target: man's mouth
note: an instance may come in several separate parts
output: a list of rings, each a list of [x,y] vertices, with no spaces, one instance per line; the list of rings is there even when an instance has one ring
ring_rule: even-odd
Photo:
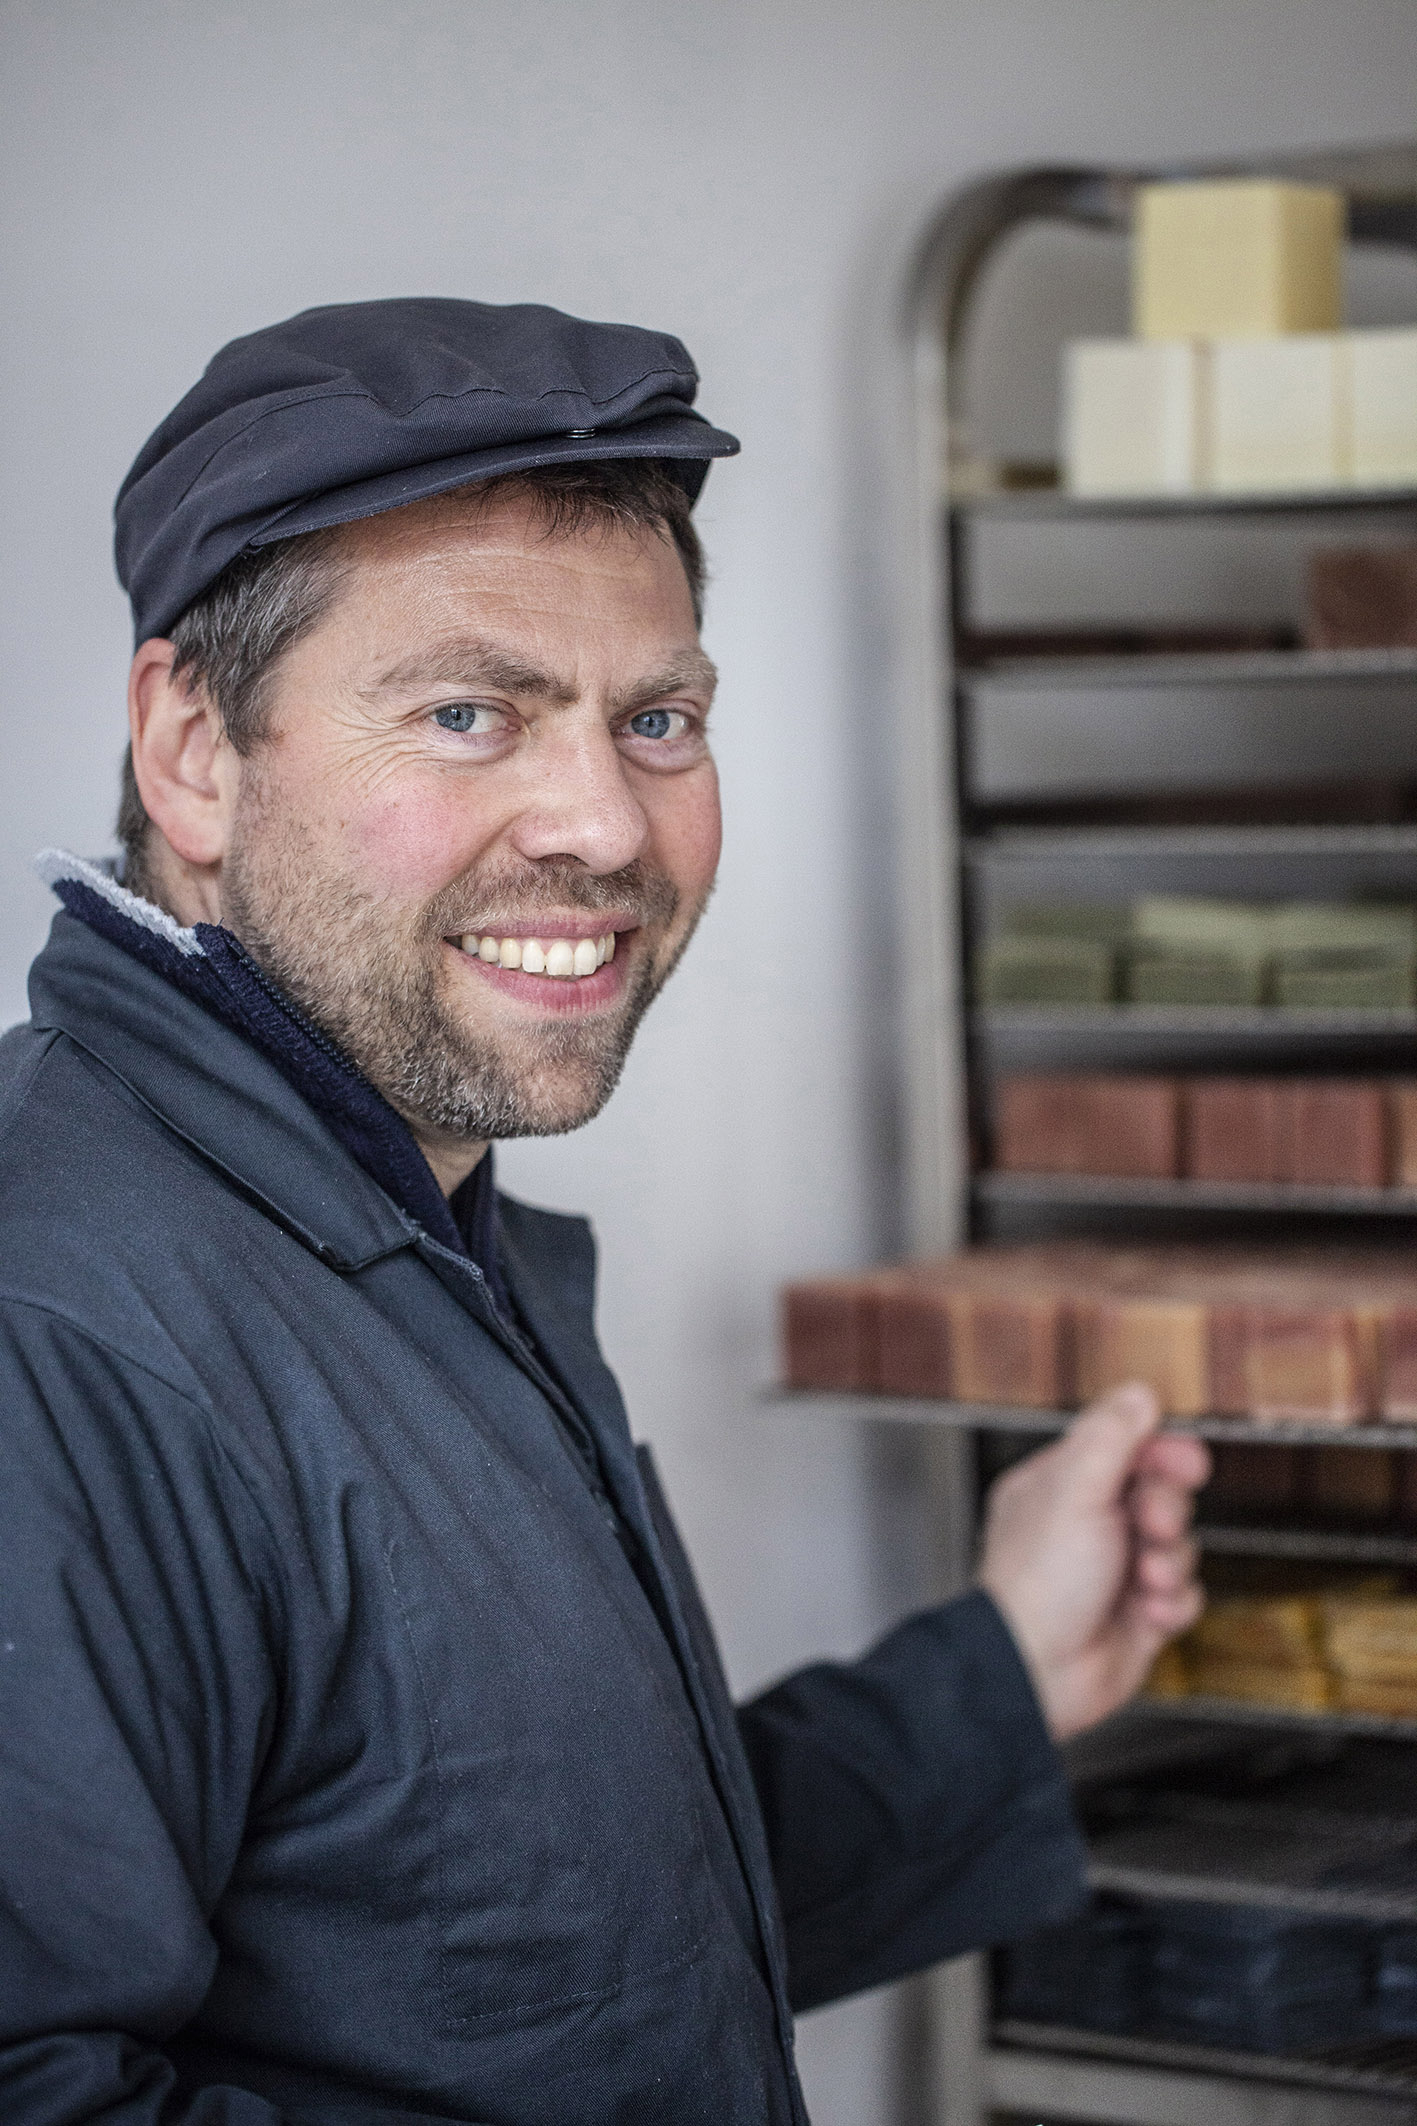
[[[468,933],[458,939],[462,951],[486,964],[555,980],[578,981],[593,975],[615,956],[616,932],[612,930],[598,936],[582,938],[510,936]]]

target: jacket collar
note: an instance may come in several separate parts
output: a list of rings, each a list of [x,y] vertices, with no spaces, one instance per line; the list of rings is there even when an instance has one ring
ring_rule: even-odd
[[[49,940],[30,970],[29,993],[35,1028],[60,1030],[118,1077],[135,1097],[297,1238],[336,1268],[354,1270],[415,1242],[425,1228],[360,1165],[306,1098],[253,1042],[157,968],[75,915],[63,911],[54,918]]]

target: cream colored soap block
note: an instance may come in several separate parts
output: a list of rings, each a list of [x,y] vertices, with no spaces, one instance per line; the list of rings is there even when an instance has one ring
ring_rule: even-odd
[[[1148,339],[1259,336],[1336,330],[1341,323],[1341,266],[1346,207],[1340,192],[1266,179],[1150,185],[1138,188],[1134,212],[1133,317],[1135,332]]]
[[[1355,331],[1346,335],[1351,383],[1351,478],[1361,486],[1417,485],[1417,327]]]
[[[1217,340],[1209,350],[1207,486],[1216,491],[1251,492],[1332,487],[1348,479],[1351,453],[1348,415],[1349,379],[1347,335],[1310,333],[1277,338]]]
[[[1106,495],[1191,492],[1199,483],[1199,350],[1188,341],[1095,340],[1074,342],[1065,349],[1061,448],[1065,486],[1077,494]]]

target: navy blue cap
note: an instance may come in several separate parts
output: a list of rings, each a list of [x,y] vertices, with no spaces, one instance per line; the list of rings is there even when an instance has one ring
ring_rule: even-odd
[[[243,550],[373,515],[476,481],[548,464],[633,457],[660,459],[694,501],[711,459],[736,453],[739,442],[692,410],[698,374],[678,338],[633,326],[584,321],[540,305],[498,306],[456,299],[408,298],[317,308],[229,343],[147,441],[119,491],[115,509],[115,557],[119,577],[131,600],[137,642],[166,633],[187,605]]]

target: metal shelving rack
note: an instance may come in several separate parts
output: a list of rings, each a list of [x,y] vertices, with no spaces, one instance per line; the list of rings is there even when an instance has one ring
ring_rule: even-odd
[[[1286,526],[1371,513],[1417,528],[1417,490],[1082,500],[1051,491],[941,495],[942,471],[971,457],[963,341],[982,275],[1005,239],[1033,220],[1125,232],[1136,184],[1163,178],[1266,173],[1337,185],[1348,197],[1350,242],[1417,249],[1417,143],[1196,167],[1028,170],[987,178],[954,197],[926,233],[911,280],[904,323],[910,393],[899,583],[898,894],[914,947],[900,974],[903,1238],[913,1253],[933,1254],[992,1232],[1110,1228],[1135,1233],[1184,1216],[1191,1231],[1274,1231],[1276,1218],[1303,1216],[1307,1230],[1353,1231],[1361,1218],[1417,1240],[1417,1191],[1279,1190],[973,1173],[968,1145],[986,1118],[990,1075],[1001,1066],[1110,1060],[1124,1067],[1276,1062],[1411,1070],[1417,1013],[1140,1010],[971,1012],[967,1002],[967,944],[992,893],[1021,882],[1036,896],[1079,882],[1078,898],[1120,898],[1135,889],[1335,898],[1358,887],[1417,899],[1417,822],[1241,817],[1224,824],[1026,826],[991,811],[976,787],[977,731],[995,703],[1022,700],[1033,710],[1127,695],[1136,731],[1159,738],[1181,699],[1226,700],[1234,717],[1273,718],[1333,702],[1328,728],[1351,746],[1347,719],[1384,712],[1401,748],[1405,704],[1417,705],[1417,654],[1250,649],[1179,654],[979,659],[971,609],[971,543],[993,526],[1056,537],[1097,525]],[[984,1959],[963,1959],[931,1976],[934,2126],[979,2126],[993,2112],[1158,2126],[1417,2126],[1417,2046],[1371,2045],[1316,2061],[1281,2060],[995,2020]],[[1417,1917],[1417,1799],[1410,1823],[1365,1847],[1371,1866],[1361,1885],[1326,1889],[1279,1840],[1247,1861],[1235,1824],[1181,1825],[1164,1853],[1137,1836],[1098,1841],[1097,1881],[1134,1892]],[[1056,1431],[1066,1413],[844,1397],[827,1400],[864,1418],[913,1425],[939,1532],[938,1591],[963,1585],[972,1566],[980,1435]],[[1194,1700],[1127,1711],[1092,1745],[1093,1755],[1202,1722],[1289,1733],[1310,1728],[1417,1744],[1417,1723],[1294,1713]],[[1226,1525],[1202,1530],[1211,1552],[1414,1564],[1417,1537]],[[1259,1427],[1225,1421],[1194,1426],[1207,1437],[1417,1449],[1413,1427]],[[1313,772],[1334,780],[1328,755]]]

